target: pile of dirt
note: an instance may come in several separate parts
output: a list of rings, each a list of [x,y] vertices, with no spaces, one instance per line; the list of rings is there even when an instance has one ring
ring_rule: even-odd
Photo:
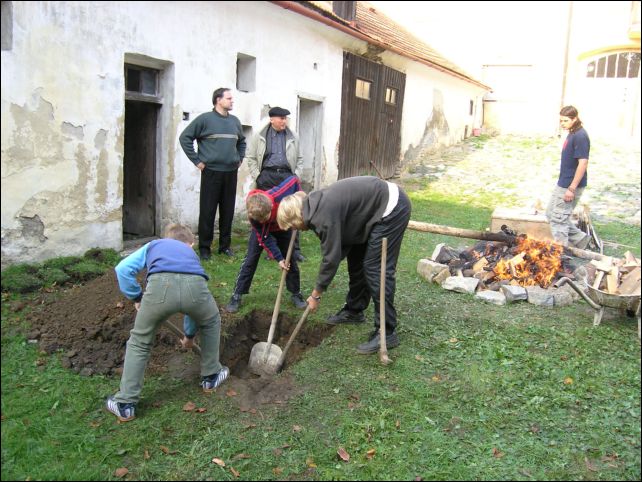
[[[53,293],[44,294],[25,318],[32,328],[26,335],[28,340],[37,341],[41,350],[51,354],[60,351],[63,366],[69,368],[83,376],[98,374],[119,376],[122,371],[127,339],[134,324],[136,312],[132,302],[125,299],[119,289],[115,274],[111,269],[102,276],[79,286]],[[256,403],[280,403],[290,395],[298,391],[292,386],[287,376],[274,379],[253,375],[246,370],[251,350],[255,343],[266,340],[272,313],[254,311],[241,320],[232,316],[221,310],[222,321],[221,352],[221,362],[230,367],[233,376],[230,382],[237,392],[247,393],[241,405],[252,406]],[[158,330],[146,373],[151,375],[169,371],[173,377],[199,379],[199,357],[193,352],[186,352],[181,349],[178,337],[168,329],[162,327]],[[297,361],[307,349],[317,346],[332,330],[330,326],[314,327],[305,325],[290,348],[286,364],[291,365]],[[285,345],[298,320],[291,320],[281,314],[273,342],[281,347]],[[182,328],[182,315],[178,314],[169,319],[176,326]]]

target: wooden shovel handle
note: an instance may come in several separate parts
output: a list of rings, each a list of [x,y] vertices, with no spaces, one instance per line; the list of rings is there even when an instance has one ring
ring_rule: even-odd
[[[386,341],[385,309],[385,288],[387,256],[387,237],[382,239],[381,263],[380,284],[380,328],[379,332],[380,336],[380,354],[379,359],[382,364],[387,365],[393,361],[388,356]]]
[[[278,317],[280,310],[281,299],[286,277],[288,272],[287,270],[282,270],[280,283],[274,308],[266,346],[265,354],[266,360],[269,353],[273,338]],[[285,262],[287,266],[290,261],[297,233],[297,229],[292,231]]]
[[[276,366],[277,373],[281,368],[285,360],[286,355],[292,344],[294,340],[298,334],[303,324],[307,318],[311,310],[310,306],[308,305],[297,324],[290,337],[285,347],[282,351],[281,355]]]

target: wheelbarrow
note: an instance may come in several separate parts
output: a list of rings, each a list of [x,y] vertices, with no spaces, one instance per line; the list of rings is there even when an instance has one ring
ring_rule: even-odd
[[[566,277],[562,277],[555,285],[560,287],[567,283],[596,311],[593,322],[594,327],[600,325],[606,306],[607,307],[624,310],[630,313],[633,312],[637,316],[638,324],[638,336],[640,339],[641,333],[641,322],[640,305],[641,297],[639,294],[633,295],[623,295],[608,293],[593,287],[589,284],[586,285],[587,291],[586,291],[574,281]]]

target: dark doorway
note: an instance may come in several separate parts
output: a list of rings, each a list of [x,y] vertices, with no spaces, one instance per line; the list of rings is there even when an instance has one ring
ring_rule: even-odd
[[[372,175],[389,178],[395,174],[400,162],[401,126],[402,110],[405,86],[405,74],[388,67],[350,53],[344,52],[341,125],[339,153],[339,178],[363,175]]]
[[[125,147],[124,151],[123,236],[124,240],[143,237],[149,237],[157,235],[155,219],[156,219],[156,140],[158,112],[160,105],[154,103],[134,100],[125,100]]]

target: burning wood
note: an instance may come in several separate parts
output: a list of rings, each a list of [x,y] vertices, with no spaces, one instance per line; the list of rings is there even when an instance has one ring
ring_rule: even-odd
[[[641,272],[640,260],[628,251],[620,260],[602,254],[529,238],[525,235],[517,235],[504,225],[501,232],[495,233],[456,228],[414,221],[410,221],[407,228],[419,231],[482,240],[472,248],[460,252],[443,244],[436,247],[431,260],[423,259],[418,262],[417,270],[426,279],[451,290],[472,293],[478,292],[476,296],[497,304],[502,304],[501,300],[496,300],[489,291],[502,291],[507,300],[527,299],[518,291],[528,291],[528,302],[549,306],[566,303],[560,289],[566,287],[555,283],[562,278],[579,279],[590,285],[585,290],[598,289],[610,294],[640,296]],[[592,261],[574,270],[571,265],[578,263],[574,257]],[[475,278],[474,282],[468,283],[465,278]]]
[[[439,253],[433,254],[433,260],[447,265],[451,275],[456,276],[460,270],[463,275],[480,279],[480,289],[491,289],[497,291],[502,284],[518,285],[523,287],[538,285],[543,288],[547,288],[557,279],[563,276],[573,276],[570,268],[564,268],[562,258],[563,250],[561,246],[544,241],[529,239],[525,236],[516,236],[514,246],[509,246],[504,243],[488,242],[479,242],[471,249],[460,252],[458,257],[452,257],[452,251],[446,256],[452,258],[446,261]]]

